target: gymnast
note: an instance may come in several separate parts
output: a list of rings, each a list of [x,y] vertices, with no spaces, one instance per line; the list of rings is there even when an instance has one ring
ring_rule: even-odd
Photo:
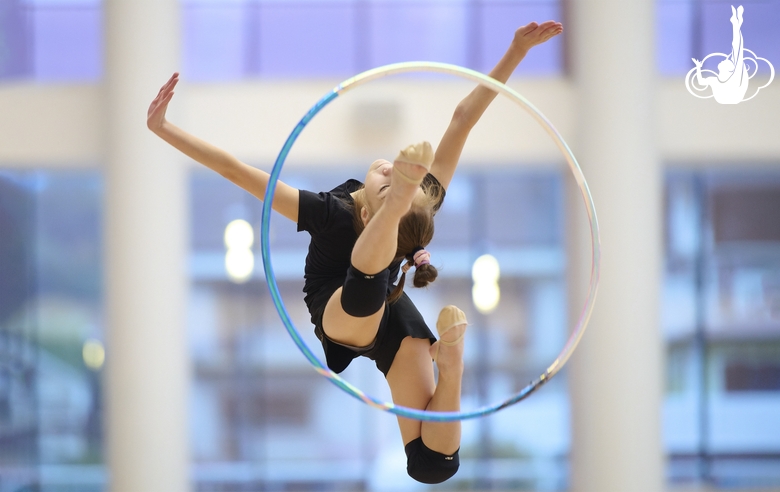
[[[459,412],[463,369],[463,340],[467,324],[465,314],[454,306],[446,306],[437,320],[438,342],[403,289],[407,271],[414,266],[414,285],[421,288],[436,279],[437,273],[425,248],[433,238],[433,218],[442,203],[468,135],[497,93],[479,85],[458,105],[435,153],[427,141],[405,148],[392,163],[382,158],[371,163],[363,183],[350,179],[329,192],[313,193],[278,182],[272,208],[297,224],[298,230],[310,233],[311,240],[305,266],[304,298],[331,371],[342,372],[356,356],[369,357],[386,377],[395,404],[422,410],[446,412]],[[176,72],[159,92],[148,110],[148,128],[175,148],[263,200],[270,175],[243,162],[166,121],[165,113],[179,78]],[[407,474],[422,483],[440,483],[455,475],[459,465],[461,422],[429,422],[397,417],[407,457]],[[531,48],[563,32],[561,23],[549,21],[539,24],[533,22],[516,30],[506,53],[488,75],[505,83]],[[439,369],[438,382],[434,379],[433,359]]]

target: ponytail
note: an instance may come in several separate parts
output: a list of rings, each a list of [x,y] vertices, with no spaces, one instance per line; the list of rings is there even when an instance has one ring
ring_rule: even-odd
[[[413,285],[418,288],[425,287],[436,279],[439,271],[430,263],[430,253],[424,249],[434,237],[433,207],[424,207],[414,206],[402,219],[399,226],[397,258],[402,258],[407,261],[402,268],[403,272],[396,287],[388,297],[388,302],[393,303],[401,296],[405,283],[407,271],[413,266],[415,267]]]
[[[421,288],[436,280],[439,271],[429,261],[430,255],[423,249],[433,240],[434,228],[433,216],[441,201],[442,191],[438,188],[433,187],[428,189],[421,199],[415,200],[412,205],[410,211],[404,215],[399,224],[396,260],[406,259],[402,274],[395,288],[387,298],[388,302],[392,304],[401,297],[405,283],[407,272],[411,266],[415,267],[413,282],[414,287]],[[357,191],[354,196],[353,222],[354,228],[359,236],[365,227],[360,216],[360,210],[365,205],[364,188]]]

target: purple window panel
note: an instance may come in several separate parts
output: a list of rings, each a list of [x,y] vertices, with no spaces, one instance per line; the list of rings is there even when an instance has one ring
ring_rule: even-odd
[[[468,24],[467,19],[468,7],[464,2],[441,3],[388,3],[373,3],[368,16],[369,28],[369,65],[374,66],[403,61],[424,60],[466,65],[467,61]]]
[[[780,2],[776,1],[766,2],[744,2],[745,12],[743,16],[744,23],[742,32],[745,43],[745,47],[753,51],[756,55],[767,59],[774,67],[776,72],[780,70]],[[768,76],[766,64],[759,67],[764,76]],[[763,75],[760,71],[759,76]]]
[[[31,70],[30,56],[31,42],[31,37],[28,11],[24,7],[21,0],[2,0],[0,4],[0,79],[21,77],[30,74]]]
[[[702,3],[701,8],[701,41],[699,46],[702,51],[701,53],[696,53],[692,56],[700,60],[709,54],[714,53],[723,53],[727,55],[731,52],[732,48],[731,44],[732,40],[732,26],[730,20],[731,14],[732,16],[730,3]],[[749,18],[745,20],[748,25],[743,25],[743,36],[750,23]],[[748,9],[748,16],[750,11],[752,9]]]
[[[356,66],[355,56],[357,40],[356,35],[356,15],[353,3],[311,2],[313,3],[265,3],[258,9],[259,23],[259,40],[253,50],[259,58],[256,62],[261,75],[271,77],[295,77],[348,76],[355,72]]]
[[[657,68],[662,75],[675,75],[684,74],[694,67],[692,60],[692,53],[694,12],[692,3],[686,1],[672,0],[670,1],[662,1],[657,3],[656,42],[656,52]]]
[[[103,49],[102,14],[100,6],[39,6],[33,10],[33,31],[34,35],[33,60],[35,78],[42,81],[98,81],[102,75],[102,55]]]
[[[478,69],[487,73],[498,62],[510,44],[516,29],[532,21],[541,22],[549,20],[563,21],[559,2],[551,1],[525,2],[485,2],[482,6],[480,16],[481,48]],[[537,75],[546,76],[561,75],[563,71],[563,40],[564,33],[543,44],[533,48],[522,62],[516,73],[520,75]]]
[[[222,5],[185,5],[182,9],[182,19],[183,25],[182,76],[190,80],[205,81],[222,81],[242,79],[246,72],[246,60],[248,25],[245,5],[224,4]]]
[[[744,47],[752,51],[758,56],[766,59],[774,65],[776,72],[780,67],[780,7],[780,2],[754,1],[743,1],[738,3],[734,2],[735,8],[740,4],[744,6],[743,23],[741,30],[744,41]],[[712,53],[722,53],[728,55],[732,50],[732,44],[731,4],[724,2],[707,2],[702,5],[702,53],[693,56],[700,59]],[[759,76],[768,76],[769,72],[766,63],[759,63]],[[711,68],[708,62],[707,67],[717,71],[716,62]]]

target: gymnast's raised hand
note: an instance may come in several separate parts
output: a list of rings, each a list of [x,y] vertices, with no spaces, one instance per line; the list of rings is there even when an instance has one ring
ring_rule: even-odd
[[[373,360],[385,377],[396,405],[435,412],[458,412],[460,407],[466,315],[454,306],[443,307],[437,321],[438,340],[403,289],[407,272],[414,268],[414,286],[424,287],[438,277],[430,252],[425,249],[433,238],[433,217],[441,206],[469,134],[497,93],[479,85],[458,104],[436,150],[426,141],[405,148],[391,161],[380,158],[371,163],[362,182],[352,178],[325,192],[302,191],[278,181],[272,208],[297,224],[298,230],[310,233],[311,241],[305,267],[304,298],[329,368],[338,374],[360,355]],[[179,76],[174,74],[150,105],[147,124],[154,133],[191,158],[217,172],[262,200],[269,180],[269,173],[245,164],[228,153],[201,140],[166,121],[165,114]],[[441,483],[458,471],[461,422],[419,421],[398,417],[399,430],[407,456],[407,473],[422,483]],[[539,24],[533,22],[516,30],[503,57],[488,75],[505,83],[531,48],[563,32],[561,23],[550,21]],[[434,376],[433,360],[438,368],[438,381]],[[333,422],[333,426],[350,425],[344,422]]]
[[[541,24],[533,22],[517,29],[515,33],[514,41],[518,49],[522,49],[529,50],[535,46],[543,43],[555,36],[563,32],[563,25],[559,22],[551,21],[547,21]]]
[[[453,118],[436,151],[436,158],[430,172],[437,178],[446,189],[455,171],[464,144],[470,131],[480,118],[488,106],[497,95],[495,91],[480,85],[471,92],[456,108]],[[562,33],[563,27],[561,23],[553,21],[547,21],[540,24],[533,22],[519,28],[515,32],[509,47],[501,59],[488,75],[501,82],[506,83],[509,78],[522,60],[533,47],[543,43]]]
[[[147,118],[147,127],[165,141],[195,161],[213,170],[255,196],[263,200],[270,175],[266,172],[244,163],[225,151],[188,133],[170,122],[166,118],[166,112],[174,93],[174,89],[179,81],[179,74],[175,72],[162,87],[148,109]],[[298,215],[298,191],[279,180],[277,187],[272,208],[290,220],[297,221]]]
[[[165,117],[168,105],[174,94],[174,89],[179,80],[179,73],[174,73],[171,77],[162,87],[158,93],[157,97],[153,100],[148,110],[147,117],[147,124],[148,128],[161,137],[164,135],[162,128],[166,122]]]

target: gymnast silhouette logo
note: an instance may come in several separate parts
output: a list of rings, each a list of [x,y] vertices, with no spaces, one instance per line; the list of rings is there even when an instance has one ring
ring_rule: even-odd
[[[732,15],[730,19],[733,28],[732,49],[731,54],[715,53],[710,54],[700,61],[693,59],[695,67],[688,72],[685,79],[686,87],[691,94],[699,98],[707,98],[714,97],[719,104],[737,104],[751,99],[757,95],[759,91],[770,84],[774,77],[774,68],[770,62],[744,47],[744,42],[741,30],[744,9],[742,5],[736,9],[732,6]],[[769,80],[763,85],[757,88],[749,97],[745,97],[748,91],[749,82],[759,71],[759,61],[764,62],[769,68]],[[722,58],[718,65],[718,73],[707,69],[702,69],[704,62],[711,57]],[[707,95],[701,95],[697,93],[708,93],[707,88],[711,88],[711,93]],[[714,76],[703,77],[703,73],[711,74]]]

